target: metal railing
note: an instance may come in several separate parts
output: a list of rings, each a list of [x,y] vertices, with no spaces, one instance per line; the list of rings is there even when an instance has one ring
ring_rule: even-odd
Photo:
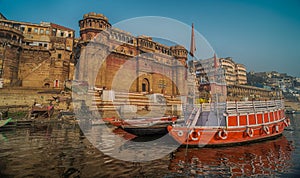
[[[186,120],[186,124],[189,128],[197,125],[199,119],[203,119],[201,117],[201,113],[209,113],[211,117],[206,118],[207,123],[210,118],[211,126],[228,126],[228,116],[237,116],[237,126],[240,126],[239,120],[241,115],[246,115],[246,121],[248,126],[249,122],[249,114],[255,114],[255,124],[257,125],[258,121],[257,120],[257,114],[261,112],[263,119],[263,125],[265,120],[264,113],[267,113],[268,121],[269,123],[271,115],[274,117],[279,118],[281,117],[277,114],[275,117],[275,111],[282,110],[284,109],[284,100],[267,100],[265,101],[230,101],[222,103],[205,103],[194,105],[192,111],[187,116]]]

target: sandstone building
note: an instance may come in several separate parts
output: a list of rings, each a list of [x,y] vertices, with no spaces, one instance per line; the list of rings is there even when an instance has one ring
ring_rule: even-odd
[[[0,79],[3,83],[5,87],[13,86],[32,87],[52,87],[63,88],[65,80],[73,79],[70,75],[74,67],[73,62],[74,30],[53,23],[45,22],[38,24],[24,22],[20,22],[6,19],[2,14],[0,17]]]
[[[194,63],[196,74],[190,78],[189,77],[186,64],[188,51],[182,46],[178,45],[172,46],[167,46],[147,36],[134,36],[128,32],[112,27],[107,17],[101,14],[93,13],[88,13],[79,21],[80,33],[80,38],[76,40],[74,30],[53,23],[45,22],[38,24],[8,20],[0,13],[0,82],[4,82],[4,87],[12,86],[31,87],[52,87],[63,88],[65,81],[75,79],[81,81],[87,81],[90,87],[103,88],[114,91],[144,93],[144,94],[159,93],[168,96],[185,96],[189,95],[191,97],[196,96],[201,83],[219,79],[223,76],[222,80],[228,85],[243,85],[247,83],[246,73],[246,69],[244,65],[235,63],[230,57],[226,58],[217,58],[218,64],[225,71],[217,78],[212,78],[215,74],[215,62],[213,57],[211,60],[203,60]],[[221,93],[225,93],[222,89]]]
[[[78,44],[79,51],[78,58],[76,77],[77,80],[86,80],[92,86],[109,90],[128,92],[159,93],[171,96],[174,96],[186,94],[186,88],[184,84],[186,73],[187,50],[183,47],[178,45],[174,46],[167,46],[155,41],[151,37],[143,36],[134,36],[127,32],[112,27],[107,18],[103,14],[89,13],[84,15],[82,20],[79,21],[80,31],[80,40]]]

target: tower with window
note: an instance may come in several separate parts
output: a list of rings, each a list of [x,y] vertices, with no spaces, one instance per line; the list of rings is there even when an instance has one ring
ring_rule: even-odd
[[[89,13],[84,15],[82,20],[79,21],[80,32],[80,36],[82,41],[89,41],[93,39],[96,35],[102,31],[107,29],[111,27],[111,25],[108,21],[108,18],[103,15],[104,14],[99,14],[92,12]]]

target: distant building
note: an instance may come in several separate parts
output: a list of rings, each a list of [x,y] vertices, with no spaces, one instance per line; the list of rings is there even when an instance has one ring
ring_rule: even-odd
[[[217,101],[225,101],[256,100],[263,100],[269,98],[280,98],[283,94],[279,91],[272,91],[271,87],[261,85],[263,88],[246,85],[247,81],[246,69],[244,65],[235,63],[231,58],[218,58],[214,57],[208,59],[196,61],[190,61],[188,66],[191,66],[192,72],[195,71],[198,83],[197,83],[199,91],[196,92],[196,95],[199,96],[199,103],[207,101],[214,101],[214,97],[218,96]]]
[[[215,75],[215,71],[215,67],[220,68],[224,69],[224,72],[221,74],[224,75],[226,84],[229,85],[242,85],[247,83],[247,76],[246,67],[242,64],[235,63],[230,57],[226,57],[228,58],[216,58],[214,62],[214,58],[206,59],[207,60],[194,61],[193,64],[195,69],[194,69],[198,75],[199,78],[201,83],[203,80],[207,80],[208,83],[211,77],[212,80],[212,76]],[[205,79],[205,77],[206,76],[209,78]],[[218,65],[216,66],[214,67],[214,65]]]
[[[45,22],[38,24],[8,20],[0,13],[0,78],[2,78],[4,82],[4,87],[11,86],[36,87],[53,87],[62,88],[65,81],[70,79],[70,71],[74,70],[72,59],[73,59],[74,34],[74,30],[53,23]]]
[[[242,85],[247,83],[246,68],[243,64],[239,64],[234,62],[231,57],[226,57],[228,58],[222,58],[218,59],[220,60],[221,67],[225,70],[225,74],[226,80],[227,85]]]

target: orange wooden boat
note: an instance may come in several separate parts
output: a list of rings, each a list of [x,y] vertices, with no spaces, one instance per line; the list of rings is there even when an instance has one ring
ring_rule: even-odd
[[[167,127],[169,134],[178,142],[184,145],[195,146],[213,146],[233,144],[237,144],[265,139],[279,135],[284,131],[284,128],[290,125],[290,120],[284,116],[284,100],[270,100],[268,101],[248,101],[217,103],[204,103],[195,107],[186,122],[182,125],[176,124]]]
[[[172,172],[177,173],[179,177],[192,177],[203,176],[212,177],[216,176],[223,177],[247,177],[251,176],[256,177],[267,177],[265,176],[277,177],[278,173],[285,172],[291,167],[290,161],[294,148],[290,142],[283,136],[280,138],[259,143],[223,148],[180,148],[174,153],[170,163],[169,168]]]
[[[168,133],[167,126],[172,124],[176,122],[178,117],[176,116],[164,116],[166,117],[140,118],[128,119],[124,120],[112,117],[113,118],[104,118],[103,121],[107,122],[116,127],[121,128],[125,131],[131,134],[133,134],[137,136],[156,135],[164,135]]]
[[[124,119],[124,120],[122,119],[113,117],[109,118],[103,118],[103,121],[109,123],[114,126],[118,127],[131,125],[132,126],[143,126],[146,124],[154,125],[153,124],[153,123],[172,122],[176,122],[177,120],[177,116],[167,116],[163,117],[158,117],[142,118]]]
[[[103,118],[102,120],[107,123],[108,123],[116,127],[120,127],[121,126],[123,121],[121,119],[113,117],[109,118]]]

